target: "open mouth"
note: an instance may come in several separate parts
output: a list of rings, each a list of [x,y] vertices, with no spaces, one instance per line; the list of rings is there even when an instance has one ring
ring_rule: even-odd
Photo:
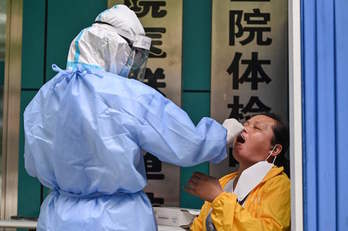
[[[243,143],[241,144],[245,143],[245,139],[243,135],[241,133],[237,138],[237,142],[239,143]]]

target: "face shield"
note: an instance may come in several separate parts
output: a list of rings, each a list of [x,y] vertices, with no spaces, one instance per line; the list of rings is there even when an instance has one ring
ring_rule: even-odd
[[[149,51],[141,48],[133,48],[123,69],[127,70],[128,74],[127,76],[125,72],[123,76],[130,78],[135,79],[142,81],[144,80],[147,62]]]
[[[126,77],[139,80],[139,81],[143,81],[145,76],[146,66],[149,53],[149,51],[151,43],[151,39],[145,36],[137,36],[136,40],[135,40],[132,45],[131,43],[128,39],[124,38],[128,43],[132,50],[128,58],[126,63],[122,69],[120,73],[120,75]]]

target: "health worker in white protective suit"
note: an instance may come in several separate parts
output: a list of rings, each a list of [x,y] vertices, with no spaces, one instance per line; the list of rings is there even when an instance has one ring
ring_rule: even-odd
[[[157,230],[151,204],[143,190],[147,182],[142,150],[150,152],[162,161],[181,166],[192,166],[206,161],[219,162],[226,157],[226,146],[232,142],[234,136],[242,130],[242,126],[235,120],[226,120],[223,126],[209,118],[203,118],[196,127],[185,112],[155,90],[139,81],[143,77],[150,46],[151,40],[145,36],[144,30],[134,12],[123,5],[117,5],[98,15],[93,25],[81,31],[71,43],[68,57],[67,70],[61,70],[56,65],[52,68],[59,73],[43,86],[27,107],[24,113],[25,141],[25,168],[30,175],[38,178],[40,182],[52,191],[46,198],[41,207],[37,230],[84,231],[116,230],[139,231],[148,231]]]

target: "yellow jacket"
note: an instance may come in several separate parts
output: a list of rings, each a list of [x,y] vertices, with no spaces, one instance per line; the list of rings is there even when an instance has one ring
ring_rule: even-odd
[[[206,231],[206,219],[212,207],[211,219],[217,231],[231,231],[229,230],[244,231],[248,230],[252,231],[273,230],[290,230],[290,181],[286,174],[283,171],[283,167],[273,167],[258,186],[250,192],[244,204],[244,209],[237,201],[237,197],[235,194],[225,192],[216,197],[212,203],[205,202],[198,217],[194,221],[191,227],[191,231]],[[221,186],[223,187],[238,174],[235,172],[221,178],[220,181]]]

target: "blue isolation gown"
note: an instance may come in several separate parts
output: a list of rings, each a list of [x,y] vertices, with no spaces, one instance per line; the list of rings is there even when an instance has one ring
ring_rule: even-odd
[[[136,80],[129,79],[97,69],[83,68],[73,71],[61,70],[54,66],[59,73],[42,87],[24,111],[25,145],[25,168],[30,175],[38,178],[41,183],[52,190],[43,203],[41,207],[37,230],[85,231],[109,230],[146,231],[157,230],[151,204],[143,190],[146,184],[146,175],[142,150],[152,153],[162,161],[181,166],[192,166],[206,161],[219,162],[226,157],[226,129],[212,119],[203,118],[196,127],[184,111],[155,90]]]

